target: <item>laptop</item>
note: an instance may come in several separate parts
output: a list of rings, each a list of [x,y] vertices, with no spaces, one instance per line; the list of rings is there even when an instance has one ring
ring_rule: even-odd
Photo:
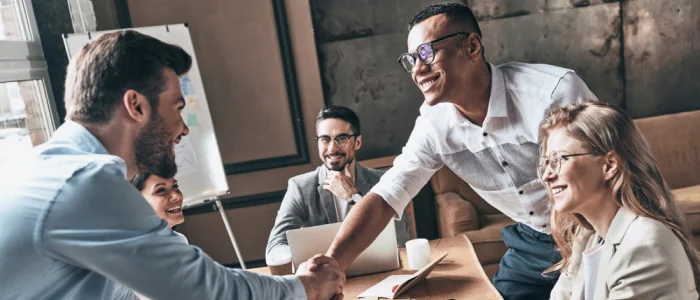
[[[355,261],[346,269],[345,273],[347,277],[356,276],[392,270],[399,268],[400,266],[394,221],[392,220],[367,249],[359,255]],[[295,270],[302,263],[317,254],[325,254],[329,248],[337,233],[342,223],[331,224],[308,227],[292,230],[286,232],[287,237],[292,256],[293,265]]]

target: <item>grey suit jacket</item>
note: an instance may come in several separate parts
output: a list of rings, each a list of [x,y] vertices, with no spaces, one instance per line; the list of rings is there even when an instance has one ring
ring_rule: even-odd
[[[338,222],[334,197],[332,193],[323,189],[323,183],[325,178],[326,170],[324,166],[319,166],[316,170],[290,178],[288,188],[282,202],[266,247],[266,259],[269,265],[275,260],[271,258],[273,252],[277,258],[282,253],[291,255],[286,236],[286,231],[306,227],[329,224]],[[366,168],[356,163],[355,175],[355,186],[362,195],[366,195],[379,180],[385,171]],[[398,245],[403,246],[410,238],[409,222],[404,213],[400,221],[395,221]]]
[[[594,300],[605,299],[632,299],[697,300],[699,296],[689,261],[680,241],[670,229],[662,223],[652,219],[636,215],[624,207],[619,209],[610,226],[603,247],[595,285]],[[584,279],[581,261],[583,252],[596,246],[599,236],[591,230],[583,230],[574,240],[570,265],[560,276],[550,296],[551,300],[584,300]]]

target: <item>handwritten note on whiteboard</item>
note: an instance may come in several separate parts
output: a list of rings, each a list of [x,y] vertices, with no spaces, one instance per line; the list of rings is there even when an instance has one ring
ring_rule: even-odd
[[[175,153],[176,157],[175,159],[178,169],[176,177],[193,173],[199,171],[199,163],[195,152],[190,139],[188,136],[183,136],[180,142],[175,147]]]

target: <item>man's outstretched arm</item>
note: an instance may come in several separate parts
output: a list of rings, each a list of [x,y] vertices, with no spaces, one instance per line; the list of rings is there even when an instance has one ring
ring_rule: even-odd
[[[442,167],[443,163],[436,151],[432,141],[437,135],[431,123],[426,119],[419,117],[410,138],[402,152],[395,160],[392,168],[383,175],[380,180],[367,195],[362,198],[350,211],[329,249],[327,255],[335,258],[338,262],[341,270],[345,270],[376,238],[387,225],[393,216],[399,218],[410,201],[428,181],[435,172]]]
[[[351,210],[348,216],[342,225],[334,241],[326,254],[334,258],[338,261],[341,270],[345,270],[376,238],[383,230],[395,215],[395,211],[380,195],[370,192]]]
[[[316,259],[319,269],[298,272],[297,276],[271,276],[253,273],[238,269],[228,269],[216,263],[200,249],[183,243],[154,212],[136,189],[124,180],[124,176],[116,167],[91,164],[78,172],[66,182],[43,221],[37,236],[38,249],[45,255],[73,267],[79,267],[100,274],[152,299],[311,299],[326,300],[342,292],[344,276],[332,259]]]

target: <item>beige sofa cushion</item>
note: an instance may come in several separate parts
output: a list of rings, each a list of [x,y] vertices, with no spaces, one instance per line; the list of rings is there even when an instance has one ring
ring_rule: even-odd
[[[634,121],[649,144],[656,161],[664,178],[672,189],[681,209],[685,214],[690,230],[694,235],[695,245],[700,247],[700,131],[697,127],[700,123],[700,110],[639,119]]]
[[[464,200],[459,194],[452,192],[437,194],[435,200],[438,225],[438,229],[441,237],[451,237],[456,235],[465,233],[472,243],[478,258],[482,265],[498,263],[507,250],[502,240],[500,233],[503,227],[516,223],[503,214],[478,214],[476,209],[473,204]]]
[[[455,236],[466,231],[477,230],[480,226],[477,211],[473,205],[454,192],[439,194],[435,196],[436,214],[439,235],[442,237],[450,237]]]
[[[697,186],[693,186],[674,190],[672,192],[681,209],[684,213],[689,226],[691,232],[695,234],[700,234],[700,185],[695,185]]]
[[[700,124],[700,111],[687,112],[639,119],[634,121],[649,144],[661,172],[663,176],[672,189],[682,188],[691,186],[700,185],[700,132],[698,128]]]

